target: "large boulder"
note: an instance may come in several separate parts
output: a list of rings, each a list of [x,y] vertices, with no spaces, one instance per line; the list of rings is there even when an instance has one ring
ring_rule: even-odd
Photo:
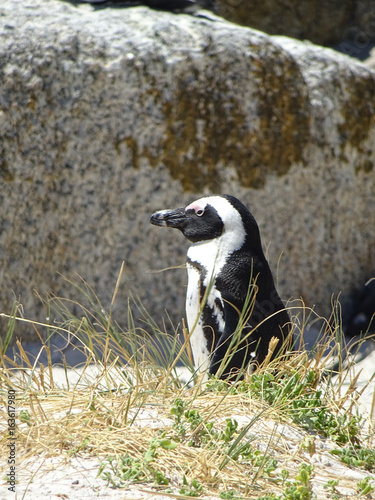
[[[0,11],[0,175],[1,179],[0,248],[0,311],[9,312],[13,296],[20,297],[26,317],[43,320],[44,314],[34,290],[75,298],[73,287],[58,274],[74,279],[79,273],[95,290],[108,309],[122,260],[126,261],[124,276],[118,293],[115,312],[118,320],[125,323],[128,294],[139,295],[154,318],[160,321],[166,309],[175,323],[184,315],[185,271],[179,267],[158,274],[154,271],[183,264],[187,245],[180,233],[149,226],[149,216],[155,210],[183,205],[206,193],[233,193],[249,206],[260,225],[262,237],[283,299],[302,296],[308,305],[315,305],[319,313],[328,314],[332,294],[345,293],[367,278],[375,267],[375,177],[374,173],[375,141],[375,73],[346,57],[314,45],[267,35],[229,23],[206,12],[195,16],[154,11],[146,7],[95,9],[88,5],[77,6],[55,0],[2,0]]]
[[[363,49],[365,45],[375,38],[375,5],[373,0],[285,0],[281,2],[277,0],[264,0],[260,2],[256,0],[208,0],[197,0],[206,3],[220,15],[233,22],[255,28],[273,35],[284,35],[300,39],[307,39],[321,45],[342,44],[342,51],[349,50],[349,45],[343,39],[347,39],[357,43],[359,49]],[[352,47],[354,56],[357,47]]]
[[[346,31],[353,15],[352,0],[310,0],[303,2],[292,0],[285,2],[278,2],[274,0],[237,2],[233,4],[232,0],[216,0],[216,11],[229,20],[264,31],[270,34],[286,35],[292,37],[302,39],[308,39],[316,43],[334,43],[341,39]]]

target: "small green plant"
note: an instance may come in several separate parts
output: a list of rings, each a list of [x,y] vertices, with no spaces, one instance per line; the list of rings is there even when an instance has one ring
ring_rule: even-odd
[[[75,446],[68,450],[68,454],[73,456],[80,452],[85,451],[87,451],[89,443],[90,443],[90,438],[89,436],[85,436],[77,446]]]
[[[154,468],[151,464],[157,457],[157,449],[160,447],[166,450],[172,450],[177,447],[177,443],[173,442],[161,435],[161,437],[154,438],[150,441],[148,449],[143,453],[143,460],[137,458],[133,458],[127,454],[125,457],[121,456],[117,457],[108,457],[106,461],[101,461],[97,476],[100,476],[113,486],[118,488],[123,487],[125,482],[138,482],[142,481],[146,482],[152,480],[159,485],[168,485],[169,481],[162,472]]]
[[[295,480],[292,482],[287,482],[285,490],[281,498],[284,500],[310,500],[312,497],[312,491],[311,478],[313,470],[313,466],[303,463],[300,468]]]
[[[146,474],[141,460],[133,458],[127,454],[126,456],[112,457],[107,457],[106,461],[102,461],[98,471],[97,477],[101,477],[105,480],[112,486],[118,488],[124,487],[124,482],[139,482],[146,479]]]
[[[338,456],[341,460],[343,462],[351,467],[357,467],[362,468],[370,472],[375,471],[375,450],[373,449],[358,447],[351,447],[331,450],[331,454]]]
[[[179,491],[181,495],[183,495],[193,497],[199,497],[203,490],[203,488],[202,484],[198,481],[194,479],[189,483],[185,475],[183,477],[183,484]]]
[[[372,478],[371,477],[367,477],[357,482],[357,490],[360,496],[367,496],[374,492],[375,488],[370,484],[370,482]]]
[[[19,412],[18,419],[21,423],[25,423],[30,427],[34,425],[32,421],[32,417],[28,410],[22,410]]]
[[[199,447],[205,444],[210,443],[215,436],[213,429],[213,422],[204,422],[202,417],[198,411],[194,409],[190,409],[185,412],[185,417],[192,433],[192,437],[188,443],[191,446]]]
[[[220,439],[226,443],[228,443],[232,440],[234,436],[238,431],[237,432],[238,427],[238,423],[235,419],[231,419],[227,418],[226,421],[226,427],[224,431],[220,435]]]
[[[285,469],[282,469],[281,471],[281,475],[282,483],[284,484],[287,480],[289,476],[289,471]]]
[[[341,445],[351,442],[355,442],[360,432],[359,427],[362,418],[343,412],[338,414],[331,411],[322,389],[317,389],[317,374],[312,369],[303,376],[295,369],[290,376],[276,378],[272,373],[264,372],[253,374],[250,383],[250,388],[252,395],[262,399],[271,405],[279,405],[292,419],[295,423],[310,431],[314,430],[322,435],[331,439]]]
[[[173,402],[173,405],[171,409],[171,414],[175,416],[175,421],[174,425],[175,427],[179,425],[183,416],[185,411],[186,405],[185,401],[180,398],[176,398]]]
[[[176,398],[171,409],[171,414],[175,416],[175,421],[173,427],[178,433],[178,437],[182,440],[188,435],[190,436],[188,443],[190,446],[199,447],[207,444],[216,448],[219,442],[229,443],[237,432],[238,424],[236,420],[232,419],[226,419],[226,426],[223,432],[214,431],[214,422],[205,422],[200,413],[195,409],[186,409],[186,403],[180,398]]]
[[[230,490],[222,491],[219,496],[219,497],[224,500],[235,500],[241,498],[237,491],[233,489],[228,489]]]
[[[155,484],[160,485],[169,485],[169,481],[165,475],[161,471],[154,469],[150,468],[150,472],[152,473],[154,480]]]
[[[176,399],[172,408],[171,407],[171,412],[175,417],[175,422],[173,427],[177,432],[180,439],[184,440],[187,435],[189,435],[189,439],[188,443],[190,446],[199,447],[212,441],[217,438],[217,433],[213,430],[214,422],[204,422],[203,418],[197,410],[193,409],[186,409],[185,403],[180,399]]]
[[[166,450],[172,450],[177,447],[177,443],[165,438],[165,434],[163,432],[160,437],[156,437],[151,440],[149,444],[149,449],[145,452],[144,457],[144,463],[148,463],[154,460],[157,456],[157,449],[160,447]]]
[[[324,489],[325,489],[331,494],[331,498],[334,499],[338,499],[340,495],[336,487],[337,487],[339,483],[339,479],[332,479],[328,481],[327,482],[327,483],[323,485]]]
[[[170,411],[173,416],[174,414],[175,421],[173,425],[174,430],[176,431],[178,435],[180,440],[184,439],[187,433],[187,430],[184,424],[183,418],[186,410],[186,405],[185,401],[180,398],[176,398],[173,402],[173,406],[172,406]]]
[[[311,435],[305,435],[303,439],[301,444],[301,448],[305,451],[309,453],[311,457],[316,451],[315,440],[315,436]]]
[[[285,489],[280,496],[273,493],[268,493],[257,499],[260,500],[311,500],[313,497],[311,481],[313,469],[313,466],[303,463],[294,481],[286,481],[290,473],[284,469],[282,471],[283,482]]]
[[[272,478],[272,473],[277,469],[278,465],[278,461],[270,456],[266,454],[262,454],[260,450],[254,450],[250,444],[246,443],[242,450],[240,450],[239,455],[231,456],[235,460],[241,458],[243,462],[249,462],[252,467],[258,468],[258,470],[262,470],[265,475]]]
[[[175,418],[173,428],[178,434],[178,438],[188,440],[188,445],[195,447],[201,447],[205,446],[214,449],[222,451],[226,457],[223,462],[226,463],[230,459],[237,461],[246,462],[256,469],[256,477],[261,473],[268,477],[272,477],[272,474],[278,466],[278,461],[270,456],[253,449],[246,436],[246,429],[242,429],[240,435],[238,429],[238,423],[235,419],[227,418],[224,431],[215,431],[214,422],[206,422],[198,411],[194,409],[186,409],[186,403],[178,397],[174,402],[171,411]]]

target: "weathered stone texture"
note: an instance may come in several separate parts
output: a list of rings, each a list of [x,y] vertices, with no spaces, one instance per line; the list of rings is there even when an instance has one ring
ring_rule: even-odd
[[[357,43],[362,48],[373,39],[375,39],[375,5],[373,0],[286,0],[281,2],[277,0],[264,0],[260,2],[256,0],[213,0],[206,5],[217,13],[230,21],[254,28],[273,35],[282,35],[303,40],[307,39],[319,45],[331,45],[349,39]],[[347,46],[348,50],[356,50]],[[345,42],[343,42],[343,49],[345,49]]]
[[[152,271],[183,264],[187,244],[178,232],[160,230],[149,225],[149,215],[157,209],[180,206],[206,193],[230,192],[249,205],[257,219],[284,299],[301,296],[325,315],[329,310],[331,294],[349,290],[375,269],[375,178],[373,165],[375,153],[375,77],[369,69],[331,51],[280,37],[273,38],[221,20],[151,11],[145,7],[94,10],[88,5],[77,7],[54,0],[3,0],[0,6],[0,202],[0,311],[10,311],[13,293],[21,298],[27,317],[43,319],[34,289],[74,297],[73,289],[57,273],[73,278],[78,273],[92,286],[108,307],[122,260],[126,265],[115,312],[119,321],[124,322],[127,294],[138,294],[155,319],[160,319],[166,307],[175,323],[184,315],[185,271],[177,268],[156,275]]]

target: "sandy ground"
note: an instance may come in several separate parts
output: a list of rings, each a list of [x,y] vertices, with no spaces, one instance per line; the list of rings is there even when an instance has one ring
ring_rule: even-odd
[[[98,465],[98,460],[87,457],[83,457],[71,459],[67,462],[60,458],[46,458],[40,457],[27,460],[19,465],[17,496],[11,494],[4,498],[22,498],[33,500],[37,498],[60,499],[72,499],[77,500],[94,498],[123,499],[166,499],[172,497],[159,493],[149,485],[130,485],[123,489],[115,489],[107,486],[106,482],[97,477]],[[356,499],[356,482],[370,475],[375,487],[375,475],[359,470],[350,469],[328,453],[333,446],[324,439],[315,439],[316,452],[311,458],[306,451],[306,460],[314,465],[314,491],[319,499],[327,498],[327,493],[323,486],[328,480],[340,478],[340,485],[337,490],[342,494]],[[283,437],[288,441],[288,446],[298,448],[305,434],[292,427],[283,424],[278,430]]]
[[[2,482],[0,486],[0,499],[20,499],[33,500],[37,498],[76,500],[96,498],[121,499],[166,499],[172,497],[163,494],[150,485],[130,485],[123,489],[115,489],[107,485],[105,481],[97,477],[98,469],[100,464],[98,459],[83,455],[73,458],[66,456],[49,458],[40,456],[22,460],[21,456],[17,458],[17,484],[15,493],[7,490],[9,486],[4,480],[4,476],[8,469],[7,464],[1,464],[0,471]],[[340,485],[338,489],[341,494],[356,498],[356,487],[357,481],[371,475],[375,487],[375,475],[359,469],[354,470],[347,467],[328,452],[334,445],[327,440],[316,438],[316,453],[310,458],[306,452],[306,457],[314,466],[315,477],[313,481],[314,491],[320,499],[327,498],[327,492],[323,488],[323,484],[330,479],[340,478]],[[358,386],[359,392],[374,374],[375,366],[375,349],[367,357],[355,365],[354,371],[359,374]],[[284,424],[277,426],[277,431],[291,449],[299,447],[304,437],[304,433],[298,429]],[[361,395],[358,402],[361,406],[361,412],[371,414],[375,389],[374,380],[370,385]],[[154,412],[149,410],[139,415],[139,425],[158,426],[162,427],[171,423],[158,419],[156,408]],[[63,368],[55,367],[54,372],[54,379],[56,384],[62,387],[66,387],[66,377]],[[80,381],[83,386],[90,382],[98,370],[95,366],[91,366]],[[76,383],[82,375],[82,369],[74,369],[69,372],[70,385]],[[343,391],[347,390],[349,382],[345,382],[343,386]],[[248,422],[239,422],[241,426]],[[260,426],[259,432],[263,432]]]

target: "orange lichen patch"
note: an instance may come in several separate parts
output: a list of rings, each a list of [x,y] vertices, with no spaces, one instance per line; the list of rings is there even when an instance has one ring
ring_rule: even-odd
[[[301,77],[298,69],[293,61],[289,60],[281,73],[277,67],[267,66],[258,58],[253,58],[251,70],[257,83],[253,96],[249,91],[249,99],[254,99],[254,117],[244,109],[244,95],[237,95],[235,75],[228,76],[224,67],[210,67],[204,76],[195,69],[190,71],[190,79],[185,75],[176,76],[174,99],[162,104],[167,123],[167,131],[161,154],[160,160],[168,169],[173,177],[180,180],[185,190],[200,190],[207,188],[213,191],[221,189],[223,167],[231,167],[235,170],[242,185],[248,187],[259,188],[263,186],[269,171],[280,176],[287,173],[292,164],[303,161],[303,153],[310,136],[309,104],[302,85],[295,83]]]

